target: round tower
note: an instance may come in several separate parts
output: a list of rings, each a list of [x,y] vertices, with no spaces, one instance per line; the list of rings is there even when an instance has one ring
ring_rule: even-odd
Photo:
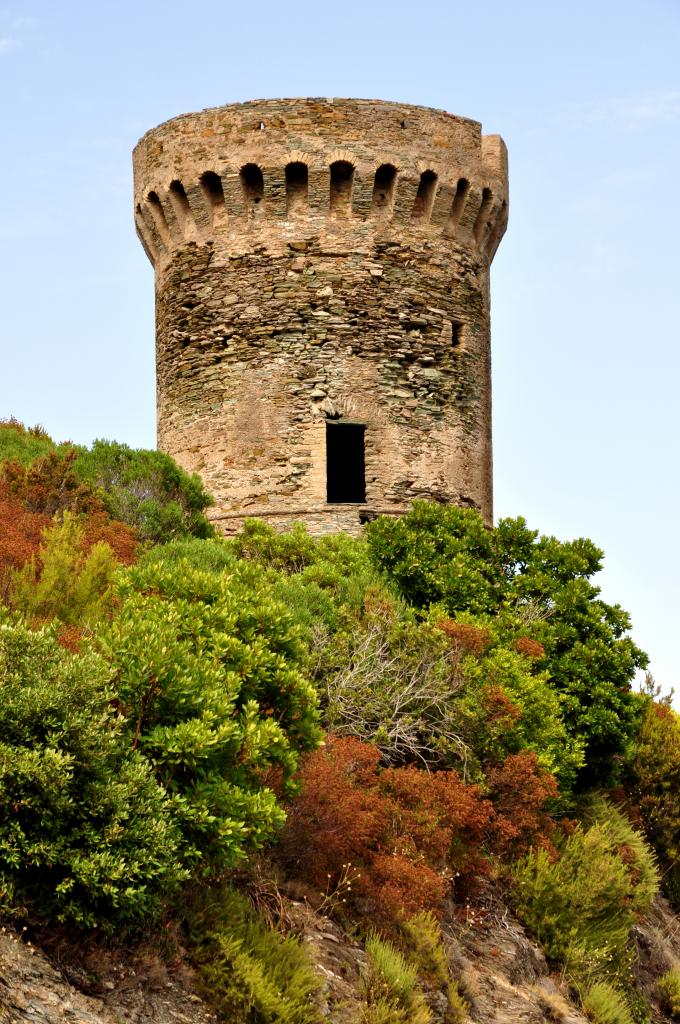
[[[244,516],[262,516],[275,527],[303,520],[312,532],[354,530],[376,513],[402,514],[417,497],[477,506],[488,523],[492,517],[492,484],[489,267],[507,223],[507,156],[500,136],[482,136],[479,123],[434,109],[368,100],[303,99],[254,101],[177,117],[146,133],[134,150],[135,216],[139,236],[156,272],[158,444],[185,468],[199,473],[217,502],[211,515],[226,533],[239,529]]]

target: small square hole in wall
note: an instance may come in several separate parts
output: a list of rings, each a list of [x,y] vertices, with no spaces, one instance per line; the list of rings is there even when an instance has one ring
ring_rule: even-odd
[[[454,320],[451,324],[452,333],[451,336],[451,346],[454,351],[458,350],[462,347],[463,329],[463,325],[459,322]]]
[[[327,503],[365,503],[365,426],[361,424],[336,421],[326,421],[327,489]]]

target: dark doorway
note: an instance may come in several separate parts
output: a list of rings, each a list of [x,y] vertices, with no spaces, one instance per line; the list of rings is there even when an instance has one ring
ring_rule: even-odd
[[[332,503],[365,503],[365,482],[364,425],[353,423],[327,422],[326,428],[327,478],[327,502]]]

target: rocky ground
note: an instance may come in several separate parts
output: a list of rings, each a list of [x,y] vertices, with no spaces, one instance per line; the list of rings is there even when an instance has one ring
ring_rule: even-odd
[[[35,945],[40,936],[29,937],[8,924],[0,932],[0,1021],[4,1024],[186,1024],[216,1024],[217,1020],[200,994],[199,981],[180,953],[166,960],[149,948],[131,950],[67,947],[66,938],[50,938],[45,950]],[[562,979],[528,937],[500,895],[489,893],[475,906],[451,915],[444,927],[452,972],[469,1006],[469,1019],[476,1024],[541,1024],[546,1021],[568,1024],[587,1024],[585,1016],[572,1004]],[[285,908],[288,925],[308,947],[323,984],[318,998],[323,1018],[334,1024],[353,1024],[360,1001],[360,975],[366,959],[360,943],[327,918],[316,913],[304,903],[287,898]],[[650,915],[636,927],[635,938],[639,954],[638,985],[653,1004],[655,1021],[666,1020],[656,1003],[655,979],[680,959],[680,921],[662,899],[657,901]],[[443,1020],[436,992],[428,995],[436,1019]]]

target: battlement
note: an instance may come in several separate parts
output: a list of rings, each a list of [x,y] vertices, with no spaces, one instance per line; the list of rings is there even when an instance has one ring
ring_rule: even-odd
[[[278,526],[300,518],[314,531],[358,528],[378,513],[403,513],[417,497],[475,506],[492,521],[489,266],[507,224],[507,154],[499,136],[483,136],[477,122],[432,109],[374,100],[313,99],[256,101],[220,107],[172,119],[145,134],[134,151],[135,219],[140,239],[155,268],[158,443],[186,469],[199,472],[216,501],[212,517],[229,533],[247,516],[260,516]]]
[[[489,263],[493,256],[507,224],[507,158],[504,144],[498,136],[482,137],[480,124],[439,111],[400,104],[357,100],[266,100],[221,107],[173,119],[146,134],[135,149],[135,218],[139,236],[151,261],[161,272],[175,250],[188,243],[211,243],[234,256],[262,243],[275,250],[310,235],[351,235],[359,249],[372,245],[375,235],[407,238],[412,234],[462,246]]]

